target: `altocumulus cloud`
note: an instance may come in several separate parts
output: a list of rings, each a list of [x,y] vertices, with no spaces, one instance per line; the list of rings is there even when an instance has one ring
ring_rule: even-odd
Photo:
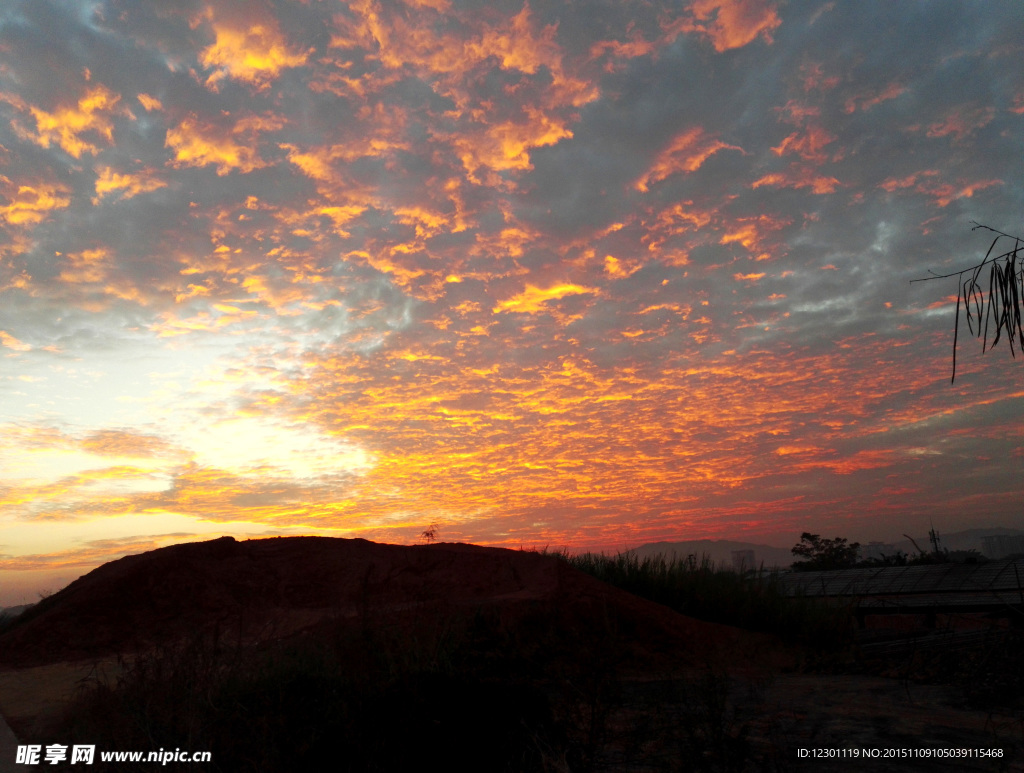
[[[969,230],[971,219],[1018,231],[1023,202],[1024,77],[1019,69],[1024,21],[1012,5],[777,3],[766,0],[697,0],[691,3],[431,2],[9,2],[0,13],[0,496],[7,553],[37,566],[100,561],[128,549],[227,528],[246,533],[307,531],[405,541],[437,521],[446,540],[609,547],[665,538],[738,536],[787,542],[804,528],[887,540],[895,519],[909,528],[926,517],[945,530],[1019,517],[1020,480],[1006,460],[1022,457],[1020,373],[1007,358],[964,351],[956,386],[947,384],[954,287],[909,285],[908,279],[969,264],[985,248]]]

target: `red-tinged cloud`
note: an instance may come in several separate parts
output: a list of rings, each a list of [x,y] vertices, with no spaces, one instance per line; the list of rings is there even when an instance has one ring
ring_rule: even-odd
[[[928,125],[926,135],[933,138],[952,136],[955,142],[961,142],[972,136],[975,132],[991,123],[996,113],[995,108],[989,107],[959,106],[948,114],[941,120]]]
[[[760,37],[767,43],[772,43],[772,32],[782,24],[774,4],[765,0],[696,0],[687,8],[693,19],[685,31],[697,31],[707,36],[717,52],[722,52],[744,46]]]
[[[880,183],[879,187],[889,192],[903,192],[912,191],[929,197],[938,207],[943,208],[955,201],[966,198],[971,198],[976,192],[998,186],[1004,185],[1004,181],[999,179],[977,180],[973,181],[959,180],[952,182],[943,182],[941,173],[937,170],[925,170],[900,178],[888,178]]]
[[[842,78],[834,74],[826,74],[823,64],[819,62],[806,62],[798,68],[803,90],[808,93],[814,91],[830,91],[842,82]]]
[[[708,158],[719,151],[728,149],[743,152],[741,148],[708,136],[701,127],[695,127],[676,136],[658,155],[651,166],[634,184],[635,189],[642,192],[647,192],[650,185],[657,183],[676,173],[688,173],[697,171]]]
[[[814,194],[819,195],[834,193],[841,184],[836,178],[819,174],[813,168],[795,165],[785,172],[767,174],[751,183],[751,188],[756,189],[763,186],[800,189],[807,188]]]
[[[879,104],[896,98],[907,92],[906,86],[894,82],[877,91],[867,91],[848,98],[844,107],[844,112],[853,113],[859,110],[869,110]]]
[[[926,170],[899,178],[888,178],[879,184],[880,187],[887,191],[891,192],[902,189],[913,187],[925,179],[935,177],[941,173],[937,170]]]
[[[807,129],[789,134],[778,146],[771,148],[776,155],[795,154],[808,161],[819,164],[827,160],[830,155],[822,151],[825,147],[835,141],[836,137],[818,126],[809,126]]]

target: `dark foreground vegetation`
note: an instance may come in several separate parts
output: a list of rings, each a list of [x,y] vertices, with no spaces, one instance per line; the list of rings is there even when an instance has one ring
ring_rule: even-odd
[[[788,597],[780,580],[781,575],[774,571],[750,571],[742,573],[716,566],[708,557],[680,559],[657,557],[638,558],[634,553],[623,553],[612,557],[601,554],[564,555],[563,558],[576,568],[619,588],[664,605],[682,614],[698,619],[776,635],[791,644],[801,646],[819,655],[836,655],[851,643],[855,623],[851,608],[844,604],[824,604],[815,599]]]
[[[738,771],[750,769],[754,752],[738,704],[744,687],[722,670],[706,667],[688,681],[670,670],[639,682],[626,678],[630,660],[628,634],[611,622],[603,627],[591,618],[572,620],[572,611],[538,609],[511,628],[484,612],[467,617],[432,610],[394,627],[381,620],[255,649],[233,646],[229,637],[198,637],[187,644],[121,662],[122,673],[114,679],[98,675],[46,736],[108,749],[166,749],[211,750],[214,762],[203,769],[230,771],[395,771],[423,769],[426,760],[447,771],[547,771],[650,770]],[[131,770],[120,762],[109,769]]]
[[[120,673],[101,675],[83,685],[79,698],[41,740],[94,744],[103,749],[179,749],[212,751],[213,762],[198,767],[215,771],[389,771],[422,769],[430,762],[447,771],[804,771],[793,750],[797,742],[776,726],[766,726],[755,713],[760,691],[771,677],[743,674],[710,662],[683,673],[667,670],[637,679],[631,671],[632,633],[612,619],[539,605],[509,625],[499,612],[458,612],[428,606],[396,622],[365,609],[359,619],[256,648],[233,641],[229,632],[198,636],[178,646],[120,661]],[[610,584],[696,618],[779,636],[799,656],[797,668],[824,673],[864,673],[948,684],[958,691],[965,706],[1024,711],[1024,639],[1018,629],[958,651],[903,651],[867,658],[858,649],[852,610],[785,595],[775,574],[722,571],[707,560],[640,559],[630,556],[560,555],[561,560]],[[993,732],[992,742],[1007,750],[983,770],[1008,770],[1022,739]],[[131,770],[131,764],[119,763],[109,769]]]
[[[897,641],[899,646],[874,649],[862,646],[864,637],[858,633],[853,602],[827,602],[820,599],[787,596],[780,572],[750,571],[743,574],[716,566],[707,559],[670,560],[659,557],[640,559],[628,553],[612,557],[600,554],[564,555],[565,559],[575,567],[620,588],[665,605],[681,613],[701,619],[777,635],[803,652],[802,669],[895,676],[907,680],[955,685],[965,705],[984,710],[999,708],[1024,711],[1024,621],[1019,614],[996,622],[963,616],[946,615],[938,627],[951,630],[969,620],[977,634],[954,646],[929,647],[911,635]]]

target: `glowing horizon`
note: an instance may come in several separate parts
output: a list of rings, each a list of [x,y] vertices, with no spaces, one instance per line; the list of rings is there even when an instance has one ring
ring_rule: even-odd
[[[696,0],[687,4],[518,2],[501,5],[428,0],[96,2],[16,2],[0,12],[0,554],[0,582],[24,583],[30,572],[84,570],[130,551],[210,536],[312,533],[411,543],[433,522],[443,540],[510,546],[628,547],[659,540],[718,538],[790,545],[802,531],[888,541],[932,523],[942,531],[1021,524],[1024,378],[1002,348],[983,357],[972,340],[961,341],[956,384],[949,385],[954,280],[912,285],[907,280],[976,263],[989,245],[971,220],[1020,234],[1024,197],[1024,79],[1016,72],[1024,21],[1013,10],[956,3],[875,8],[746,0]]]

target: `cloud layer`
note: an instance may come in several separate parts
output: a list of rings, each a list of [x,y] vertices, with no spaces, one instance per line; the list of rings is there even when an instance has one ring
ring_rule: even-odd
[[[955,286],[907,280],[972,264],[988,247],[971,220],[1019,233],[1024,200],[1024,77],[1020,73],[1022,19],[1010,6],[777,4],[763,0],[697,0],[691,3],[454,3],[444,0],[321,2],[33,2],[0,10],[0,513],[7,556],[67,555],[77,540],[92,561],[99,546],[170,533],[163,520],[186,518],[198,529],[312,530],[408,542],[433,521],[444,540],[619,547],[661,538],[746,536],[786,543],[804,529],[886,540],[929,519],[944,529],[1008,522],[1020,515],[1022,375],[1001,350],[985,357],[964,343],[957,383],[948,384]],[[63,523],[65,541],[41,546],[42,524]]]

